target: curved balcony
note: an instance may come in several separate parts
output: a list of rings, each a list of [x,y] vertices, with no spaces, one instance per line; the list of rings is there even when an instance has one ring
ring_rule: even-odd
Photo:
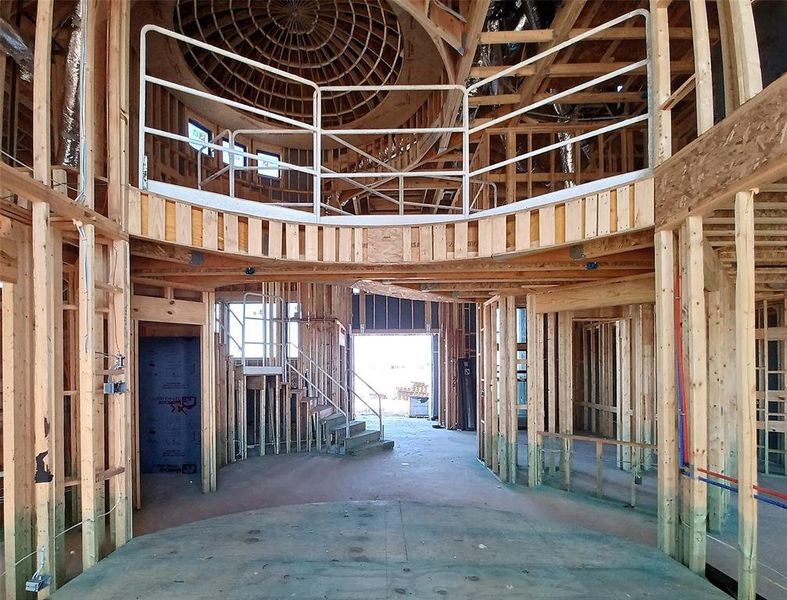
[[[132,233],[155,239],[228,252],[306,261],[399,262],[460,259],[518,252],[653,226],[651,103],[648,93],[648,111],[594,123],[562,123],[528,129],[526,147],[519,148],[515,120],[574,95],[616,84],[619,79],[644,74],[650,81],[650,44],[645,43],[645,56],[493,118],[473,123],[469,111],[476,93],[510,74],[537,67],[540,61],[634,19],[649,20],[647,11],[635,10],[582,33],[472,84],[324,85],[156,25],[146,25],[141,32],[140,114],[151,114],[146,105],[158,88],[238,111],[259,122],[261,127],[227,128],[208,139],[199,140],[141,121],[138,146],[147,150],[138,163],[142,194],[132,208]],[[263,107],[149,74],[146,46],[149,36],[160,36],[197,49],[202,56],[216,55],[223,61],[234,61],[264,77],[274,77],[309,89],[312,97],[310,116],[285,114],[279,107]],[[457,103],[457,118],[414,116],[398,127],[331,125],[322,111],[336,94],[367,98],[384,93],[389,98],[419,94]],[[625,132],[638,150],[638,159],[609,168],[600,157],[592,173],[567,173],[545,193],[532,193],[532,181],[524,200],[517,189],[521,164],[531,171],[533,163],[561,151],[583,152],[588,144],[597,144],[603,158],[604,140]],[[150,177],[159,156],[167,152],[166,144],[191,145],[198,164],[188,185]],[[274,161],[244,149],[237,140],[248,137],[289,139],[299,159]],[[289,185],[267,198],[254,197],[246,184],[250,175],[272,168],[289,175]],[[504,159],[493,158],[488,148],[491,137],[512,134],[514,141]],[[410,199],[415,186],[441,190],[439,201],[430,205]],[[373,201],[385,210],[362,210]],[[501,198],[500,181],[505,183],[505,198]],[[411,156],[416,145],[421,158]],[[438,168],[428,167],[439,157]]]

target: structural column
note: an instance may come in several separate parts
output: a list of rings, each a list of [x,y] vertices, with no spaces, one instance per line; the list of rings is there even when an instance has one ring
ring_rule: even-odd
[[[569,436],[573,434],[573,395],[574,391],[573,372],[573,324],[571,312],[560,312],[558,316],[558,344],[559,416],[559,431],[564,437],[562,439],[560,468],[564,478],[564,483],[566,490],[570,488],[573,443]]]
[[[683,261],[682,308],[686,316],[683,331],[687,368],[684,394],[688,408],[684,423],[685,427],[684,443],[688,444],[688,451],[691,467],[689,486],[689,495],[685,504],[687,513],[682,520],[688,527],[687,555],[683,561],[697,574],[704,574],[706,556],[707,485],[698,478],[707,470],[707,335],[706,331],[707,315],[705,306],[703,240],[702,216],[689,216],[681,229],[681,257]]]
[[[7,599],[23,598],[26,579],[34,572],[36,559],[31,554],[36,545],[33,531],[34,504],[33,479],[33,437],[28,426],[32,419],[33,369],[33,316],[30,311],[32,304],[32,262],[29,230],[13,223],[8,231],[3,231],[2,235],[10,237],[17,245],[17,281],[13,283],[5,282],[2,289],[2,379],[4,492],[3,500],[5,595]]]
[[[210,292],[203,293],[204,317],[200,335],[201,363],[200,371],[201,375],[201,476],[203,493],[208,493],[216,490],[216,474],[217,470],[216,449],[216,422],[214,372],[214,346],[215,292]]]
[[[34,353],[33,376],[33,418],[35,469],[33,477],[35,490],[37,567],[41,575],[51,577],[51,585],[40,592],[39,597],[46,597],[58,584],[58,573],[63,575],[64,546],[62,542],[56,546],[56,536],[64,530],[63,426],[62,394],[56,397],[58,377],[62,386],[62,347],[56,353],[56,344],[62,344],[62,335],[56,335],[56,310],[61,310],[55,298],[62,286],[60,237],[50,225],[48,203],[35,200],[32,204],[31,216],[34,325],[33,349]],[[52,0],[41,0],[37,7],[34,65],[33,113],[34,177],[48,187],[51,183],[50,162],[50,76],[53,6]]]
[[[656,343],[656,361],[657,383],[656,392],[658,427],[658,545],[661,550],[674,558],[678,556],[677,540],[678,536],[678,437],[675,377],[674,312],[673,304],[675,271],[674,235],[671,231],[663,230],[655,233],[656,303],[655,307]]]
[[[755,346],[754,226],[753,192],[742,192],[735,195],[735,230],[737,271],[735,316],[736,332],[736,358],[738,417],[737,437],[738,443],[738,550],[739,554],[738,571],[738,600],[753,600],[756,596],[757,550],[757,510],[755,492],[757,481],[757,456]]]
[[[543,315],[536,313],[535,295],[527,295],[527,388],[528,392],[527,405],[528,473],[528,486],[533,487],[540,485],[542,480],[543,463],[542,442],[539,432],[543,431],[544,423],[544,371],[543,348],[544,332]]]

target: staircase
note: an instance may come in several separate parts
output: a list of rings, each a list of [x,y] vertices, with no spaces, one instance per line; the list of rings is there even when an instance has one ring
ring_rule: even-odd
[[[325,441],[324,451],[350,456],[358,456],[391,449],[395,446],[393,440],[381,440],[381,431],[367,430],[367,422],[358,420],[351,420],[346,428],[346,417],[340,413],[333,412],[319,421],[319,425],[323,430],[321,438]]]
[[[381,412],[372,410],[379,418],[380,430],[367,430],[367,422],[353,419],[341,405],[333,400],[323,391],[313,385],[307,374],[290,363],[289,368],[292,374],[291,383],[300,380],[305,387],[292,389],[298,402],[305,404],[307,419],[307,451],[336,454],[347,456],[360,456],[390,450],[394,447],[394,441],[383,439]],[[349,390],[334,380],[341,392],[348,392],[366,404],[353,390]],[[327,373],[318,368],[320,375],[332,379]]]
[[[245,295],[242,317],[235,316],[242,326],[240,365],[245,388],[260,390],[260,405],[257,429],[260,454],[266,454],[266,446],[270,446],[275,454],[282,452],[318,452],[349,456],[357,456],[392,449],[395,442],[385,439],[380,394],[351,370],[333,369],[334,363],[322,356],[322,365],[296,344],[288,340],[289,323],[300,319],[289,316],[286,304],[281,297],[248,291]],[[357,402],[367,406],[378,419],[378,430],[367,429],[367,422],[354,419]],[[377,407],[372,407],[353,387],[355,380],[365,386],[377,400]],[[247,347],[262,347],[261,358],[247,356]],[[264,309],[254,314],[247,310],[247,302],[265,305]],[[346,335],[343,326],[338,323],[342,335]],[[337,331],[331,330],[330,335],[336,335]],[[246,335],[255,332],[262,335]]]

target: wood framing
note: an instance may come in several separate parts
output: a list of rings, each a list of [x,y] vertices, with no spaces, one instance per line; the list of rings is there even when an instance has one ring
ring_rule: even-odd
[[[756,595],[757,549],[757,509],[754,489],[757,484],[756,429],[756,416],[755,334],[753,273],[754,269],[753,196],[752,192],[741,192],[735,195],[737,276],[736,281],[735,334],[738,410],[737,438],[738,442],[738,598],[742,600],[753,600]]]
[[[656,289],[655,306],[656,340],[657,398],[657,408],[659,417],[658,440],[659,476],[658,483],[658,547],[670,556],[678,558],[678,482],[679,472],[677,406],[675,383],[675,331],[674,300],[675,264],[674,234],[670,231],[658,231],[656,235],[655,245],[656,259]]]
[[[690,214],[705,214],[731,199],[738,190],[755,188],[778,179],[787,173],[787,140],[782,129],[772,124],[787,122],[787,75],[784,75],[720,123],[683,148],[668,162],[655,169],[656,228],[673,228]]]

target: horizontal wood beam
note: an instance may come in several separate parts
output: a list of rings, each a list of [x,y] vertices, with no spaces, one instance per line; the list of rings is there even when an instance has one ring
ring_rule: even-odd
[[[562,287],[535,294],[534,299],[535,313],[541,313],[580,310],[632,304],[655,303],[655,275],[651,273],[613,281],[606,281]]]
[[[56,215],[86,224],[94,224],[96,233],[100,234],[110,239],[128,239],[127,234],[122,231],[120,225],[90,208],[76,203],[65,195],[55,191],[36,180],[26,173],[18,170],[0,161],[0,180],[2,189],[31,201],[44,201],[48,203],[51,211]]]
[[[692,214],[704,215],[732,200],[736,192],[755,188],[771,183],[787,174],[787,75],[783,75],[721,122],[710,129],[655,169],[656,229],[673,229]]]
[[[554,41],[554,29],[534,29],[533,30],[511,31],[491,31],[481,33],[480,43],[485,45],[496,44],[529,43],[542,43]],[[592,36],[591,41],[604,40],[620,40],[645,39],[647,34],[647,28],[639,26],[633,27],[613,27],[602,31]],[[670,39],[692,39],[692,32],[690,27],[670,27]],[[590,28],[573,28],[568,35],[572,38],[587,32]],[[718,37],[718,29],[711,32],[712,37]]]
[[[604,104],[637,103],[645,103],[647,99],[643,92],[623,92],[580,92],[561,98],[558,104],[565,105],[581,105]],[[533,96],[533,101],[539,101],[547,99],[553,94],[545,93],[538,93]]]
[[[616,62],[587,62],[585,63],[559,63],[551,65],[546,71],[547,77],[560,78],[567,78],[587,76],[596,77],[613,72],[623,67],[626,63]],[[504,65],[473,67],[470,72],[471,78],[483,78],[495,75],[508,67]],[[694,73],[694,63],[690,60],[672,62],[670,66],[671,75],[688,75]],[[536,72],[536,65],[531,64],[522,67],[506,75],[506,77],[533,76]],[[630,72],[626,76],[634,74],[646,74],[645,66]]]
[[[171,299],[133,295],[131,299],[131,315],[134,320],[144,321],[201,325],[205,324],[205,310],[202,302],[194,302]]]

